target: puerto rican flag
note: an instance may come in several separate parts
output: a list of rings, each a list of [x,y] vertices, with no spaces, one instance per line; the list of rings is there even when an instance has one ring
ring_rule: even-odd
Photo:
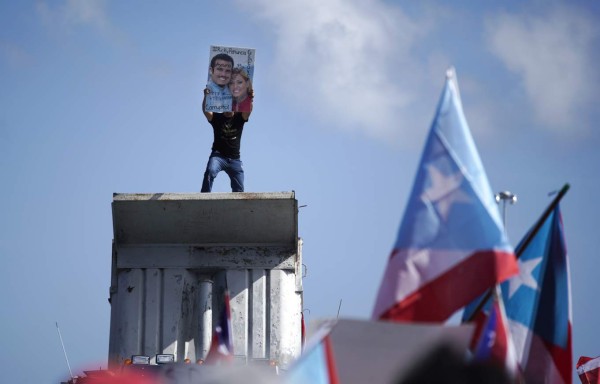
[[[233,348],[232,341],[230,301],[229,292],[226,290],[224,297],[224,304],[219,319],[218,323],[214,330],[210,348],[206,358],[206,363],[216,363],[225,361],[229,361],[233,359]]]
[[[502,292],[519,362],[525,378],[526,382],[561,383],[571,384],[572,380],[572,339],[571,335],[572,319],[569,268],[560,209],[558,204],[522,252],[523,243],[518,245],[520,271],[518,275],[502,284]]]
[[[540,218],[517,247],[516,251],[519,256],[519,274],[503,283],[501,289],[510,331],[514,343],[520,370],[526,382],[568,384],[572,382],[572,319],[569,268],[560,211],[560,207],[557,203],[554,208],[547,210],[548,216]],[[472,314],[478,305],[475,301],[465,309],[463,319],[477,318]]]
[[[493,302],[489,312],[474,353],[474,359],[480,361],[492,361],[502,366],[515,378],[518,373],[518,365],[516,356],[516,352],[509,329],[501,296],[496,291]]]
[[[584,356],[581,356],[578,361],[576,366],[577,372],[582,384],[600,384],[600,357],[592,358]]]
[[[497,205],[465,118],[454,73],[449,72],[422,156],[413,187],[394,246],[381,282],[372,316],[373,318],[400,321],[444,321],[487,289],[515,274],[518,269],[513,250],[506,237]]]

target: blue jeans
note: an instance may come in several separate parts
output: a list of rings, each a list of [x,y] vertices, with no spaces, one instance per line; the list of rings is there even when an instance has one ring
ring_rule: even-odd
[[[213,182],[219,172],[224,171],[227,173],[230,178],[232,192],[244,192],[244,172],[242,167],[243,163],[240,159],[233,159],[223,156],[217,151],[213,151],[209,158],[203,180],[201,192],[211,192],[212,188]]]

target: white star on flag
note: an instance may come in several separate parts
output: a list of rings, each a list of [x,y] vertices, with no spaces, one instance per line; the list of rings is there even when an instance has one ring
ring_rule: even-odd
[[[533,276],[533,271],[542,261],[542,256],[532,259],[525,261],[519,261],[519,274],[509,280],[509,300],[522,285],[529,287],[534,290],[539,290],[538,282]]]
[[[427,165],[427,169],[432,185],[425,190],[421,196],[421,199],[430,201],[435,204],[439,213],[443,220],[446,220],[451,207],[455,202],[470,202],[470,198],[460,189],[464,176],[460,171],[453,174],[447,175],[443,174],[440,170],[433,165]]]

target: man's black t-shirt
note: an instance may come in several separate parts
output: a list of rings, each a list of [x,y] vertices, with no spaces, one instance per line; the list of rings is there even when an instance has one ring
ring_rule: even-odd
[[[217,151],[224,156],[233,159],[240,159],[240,150],[241,138],[244,124],[248,120],[244,120],[241,113],[234,113],[233,116],[228,117],[221,113],[213,113],[210,123],[213,128],[214,138],[212,149],[213,151]]]

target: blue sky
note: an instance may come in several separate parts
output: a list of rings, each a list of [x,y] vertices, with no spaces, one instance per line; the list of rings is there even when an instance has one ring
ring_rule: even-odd
[[[256,48],[255,107],[241,144],[248,192],[295,191],[300,205],[299,226],[308,273],[304,281],[308,318],[335,316],[341,299],[341,317],[369,318],[385,264],[395,238],[448,67],[456,67],[465,113],[493,190],[509,190],[518,195],[518,203],[508,208],[508,234],[514,246],[550,202],[549,192],[571,184],[562,206],[572,278],[574,357],[600,355],[600,311],[596,307],[599,289],[597,223],[600,211],[596,196],[600,166],[598,126],[600,86],[600,3],[591,0],[478,2],[325,0],[181,2],[41,0],[0,3],[0,172],[3,182],[0,198],[4,205],[0,221],[1,288],[4,296],[1,308],[2,361],[9,361],[8,383],[57,382],[68,374],[55,326],[58,320],[73,369],[106,366],[110,308],[108,302],[112,233],[111,202],[113,192],[198,192],[213,135],[201,112],[202,89],[205,85],[210,44]],[[218,176],[214,191],[228,192],[227,176]]]

